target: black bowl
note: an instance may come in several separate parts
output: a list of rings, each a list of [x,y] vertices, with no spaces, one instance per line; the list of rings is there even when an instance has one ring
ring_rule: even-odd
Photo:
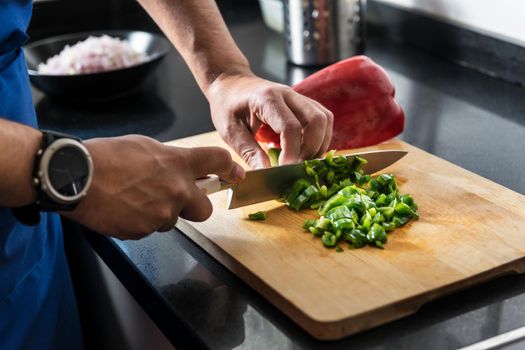
[[[110,30],[106,31],[86,32],[57,36],[33,42],[25,46],[24,50],[31,82],[39,89],[52,97],[77,100],[109,99],[127,94],[138,89],[150,73],[154,70],[165,55],[169,52],[171,45],[164,37],[151,33],[139,31],[127,31]],[[103,34],[129,41],[130,45],[139,52],[144,53],[148,56],[148,60],[139,64],[124,68],[104,72],[72,75],[46,75],[38,73],[38,65],[58,53],[67,45],[72,45],[91,36],[99,36]]]

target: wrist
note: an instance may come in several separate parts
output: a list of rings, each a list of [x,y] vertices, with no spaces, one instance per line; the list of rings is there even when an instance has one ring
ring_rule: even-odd
[[[27,225],[36,225],[40,220],[39,211],[64,211],[73,210],[87,193],[93,176],[93,167],[90,154],[79,138],[61,133],[46,131],[42,131],[41,141],[34,157],[30,181],[33,188],[36,193],[35,200],[30,204],[12,209],[14,216],[21,222]]]
[[[220,70],[214,73],[207,74],[206,84],[203,87],[203,93],[209,101],[212,94],[222,86],[224,82],[231,81],[232,79],[236,79],[240,77],[251,77],[255,76],[251,69],[249,64],[247,60],[243,63],[241,63],[223,70]]]

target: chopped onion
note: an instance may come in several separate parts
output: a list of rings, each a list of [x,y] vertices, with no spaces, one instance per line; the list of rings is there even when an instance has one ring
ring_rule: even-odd
[[[149,59],[146,54],[138,52],[132,47],[128,41],[106,35],[98,37],[92,36],[71,46],[67,45],[60,53],[50,58],[44,63],[38,64],[38,73],[50,75],[70,75],[92,73],[108,71],[127,67],[144,62]]]

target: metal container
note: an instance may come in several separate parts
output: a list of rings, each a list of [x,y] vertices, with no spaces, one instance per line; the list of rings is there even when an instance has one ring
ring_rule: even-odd
[[[364,49],[366,0],[284,0],[284,19],[287,55],[289,61],[294,64],[307,66],[316,65],[326,65],[351,56],[362,53]]]

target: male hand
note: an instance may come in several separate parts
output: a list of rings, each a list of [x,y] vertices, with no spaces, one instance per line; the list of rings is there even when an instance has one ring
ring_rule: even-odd
[[[210,85],[206,92],[210,105],[213,123],[221,136],[252,168],[268,167],[270,163],[267,155],[254,138],[255,134],[262,123],[268,124],[276,133],[280,134],[280,142],[282,150],[278,164],[294,163],[302,160],[320,156],[327,150],[332,136],[333,114],[319,103],[294,91],[288,86],[271,82],[257,77],[250,73],[237,74],[221,75]]]
[[[114,236],[123,239],[138,239],[156,231],[168,231],[174,226],[179,216],[192,221],[203,221],[211,215],[212,204],[202,190],[196,187],[195,180],[209,174],[217,174],[220,178],[230,182],[238,182],[244,178],[244,170],[232,160],[231,156],[226,150],[216,147],[182,148],[167,146],[147,137],[134,135],[115,138],[94,139],[86,141],[85,145],[91,153],[94,164],[94,177],[87,195],[74,211],[60,213],[102,234]]]

